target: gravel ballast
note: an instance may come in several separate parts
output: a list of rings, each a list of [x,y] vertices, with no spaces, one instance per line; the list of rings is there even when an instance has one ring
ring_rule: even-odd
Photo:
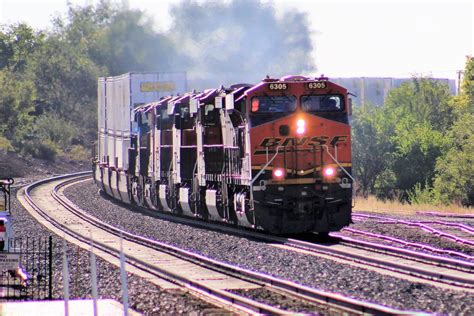
[[[101,196],[97,187],[91,180],[67,189],[66,196],[86,211],[106,222],[135,234],[150,238],[173,245],[225,262],[237,265],[244,268],[268,274],[327,291],[336,292],[354,298],[401,309],[439,313],[466,314],[474,314],[474,297],[472,293],[444,289],[422,283],[415,283],[329,260],[277,248],[265,243],[182,224],[175,223],[159,219],[149,214],[130,210]]]

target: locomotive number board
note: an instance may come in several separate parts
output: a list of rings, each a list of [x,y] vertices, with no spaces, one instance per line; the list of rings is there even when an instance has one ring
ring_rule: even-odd
[[[287,90],[288,86],[288,84],[284,83],[270,83],[268,86],[269,90]]]
[[[325,89],[327,87],[327,83],[323,81],[320,81],[316,82],[311,82],[307,83],[307,88],[311,90],[314,89]]]

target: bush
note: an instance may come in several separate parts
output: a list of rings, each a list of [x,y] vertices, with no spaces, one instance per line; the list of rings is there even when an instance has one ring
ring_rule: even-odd
[[[10,142],[9,140],[4,137],[0,136],[0,151],[6,151],[4,152],[13,151],[13,147]]]
[[[427,184],[422,188],[420,183],[417,183],[412,190],[408,190],[407,193],[408,197],[408,201],[412,204],[422,205],[423,204],[436,204],[435,201],[433,191]]]
[[[50,140],[44,140],[42,141],[38,139],[30,140],[23,143],[22,150],[23,152],[32,156],[32,157],[47,160],[54,161],[59,151],[59,146]]]
[[[72,160],[80,161],[84,161],[92,159],[91,158],[90,150],[80,145],[73,145],[71,149],[67,156]]]

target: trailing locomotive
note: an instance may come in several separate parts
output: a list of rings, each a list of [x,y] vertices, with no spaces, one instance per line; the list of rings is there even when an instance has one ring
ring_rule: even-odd
[[[106,127],[108,119],[104,117],[119,109],[105,97],[99,100],[99,149],[94,161],[94,177],[99,186],[108,194],[123,201],[170,213],[253,228],[279,234],[309,232],[326,233],[339,230],[351,223],[352,196],[350,115],[351,105],[347,90],[324,77],[310,78],[299,76],[289,76],[279,79],[265,79],[257,85],[238,84],[227,88],[219,88],[162,97],[156,101],[139,105],[129,104],[129,130],[111,133]],[[108,95],[102,91],[108,87],[99,79],[99,95]]]

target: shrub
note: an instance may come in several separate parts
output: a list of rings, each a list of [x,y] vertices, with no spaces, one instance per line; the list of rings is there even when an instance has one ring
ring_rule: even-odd
[[[82,161],[90,160],[91,158],[90,150],[80,145],[73,145],[68,155],[71,160]]]
[[[59,151],[59,146],[50,140],[44,140],[34,139],[23,142],[22,151],[27,154],[31,155],[32,157],[47,160],[54,161]]]
[[[4,137],[0,136],[0,151],[5,151],[5,152],[9,151],[13,151],[13,147],[10,142],[9,140]]]
[[[431,204],[435,202],[433,191],[427,184],[422,188],[420,183],[416,183],[413,189],[407,191],[408,199],[408,201],[412,204],[422,205],[423,204]]]

